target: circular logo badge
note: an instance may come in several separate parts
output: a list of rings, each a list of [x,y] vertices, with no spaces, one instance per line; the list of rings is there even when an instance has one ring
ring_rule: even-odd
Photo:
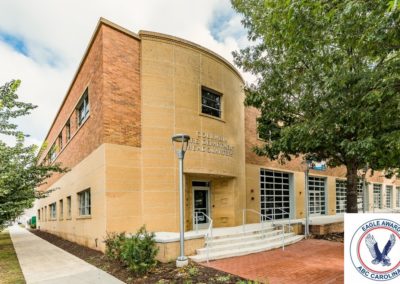
[[[350,255],[354,266],[360,274],[371,280],[380,281],[388,281],[400,276],[400,225],[392,220],[384,219],[375,219],[365,223],[357,229],[351,240],[350,247]]]

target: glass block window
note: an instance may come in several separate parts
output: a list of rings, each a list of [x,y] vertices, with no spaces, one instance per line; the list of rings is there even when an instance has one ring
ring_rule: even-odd
[[[285,219],[289,218],[290,212],[290,182],[289,173],[280,172],[271,170],[261,169],[260,172],[260,190],[261,214],[266,215],[270,218],[275,219]]]
[[[326,205],[325,184],[325,178],[313,177],[310,176],[308,179],[309,197],[309,211],[310,215],[321,215],[326,214]]]
[[[92,215],[91,214],[91,202],[90,189],[88,189],[78,193],[79,205],[79,215],[84,216]]]
[[[57,214],[56,211],[56,204],[55,202],[49,205],[50,215],[50,219],[56,219]]]
[[[346,209],[346,185],[347,184],[346,180],[336,180],[336,213],[345,213]]]
[[[391,186],[387,185],[386,188],[386,207],[388,208],[392,208],[392,200],[393,186]]]
[[[396,187],[396,195],[397,193],[396,198],[397,196],[396,201],[396,207],[400,208],[400,187],[398,187],[400,186]]]
[[[381,184],[373,184],[373,192],[374,208],[378,208],[382,209],[382,200],[381,196],[382,186]]]
[[[202,89],[202,96],[201,101],[202,113],[216,117],[221,118],[221,94],[217,92],[204,87]]]

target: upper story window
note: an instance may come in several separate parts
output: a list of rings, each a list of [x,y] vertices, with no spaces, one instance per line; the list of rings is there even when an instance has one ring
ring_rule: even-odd
[[[67,199],[67,218],[71,218],[71,205],[72,207],[71,200],[71,196],[68,196]]]
[[[65,126],[66,132],[66,140],[68,143],[69,139],[70,141],[71,135],[70,120],[68,120]]]
[[[59,151],[60,149],[60,152],[63,147],[63,140],[62,133],[60,133],[59,137],[58,135],[58,139]]]
[[[56,158],[57,157],[56,146],[57,145],[53,144],[50,149],[48,155],[50,162],[50,163],[54,162],[54,161]]]
[[[213,90],[203,87],[202,86],[202,90],[201,109],[202,113],[205,114],[216,117],[221,118],[221,100],[222,94],[219,93]]]
[[[82,125],[82,124],[88,116],[89,114],[89,101],[88,92],[88,88],[87,88],[84,93],[81,100],[77,106],[78,126]]]

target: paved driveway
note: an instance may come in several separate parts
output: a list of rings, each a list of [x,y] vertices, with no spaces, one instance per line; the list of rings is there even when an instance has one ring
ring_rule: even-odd
[[[259,281],[263,283],[282,284],[286,283],[290,284],[294,283],[299,284],[305,283],[310,284],[314,283],[318,284],[339,283],[343,283],[344,273],[344,247],[342,243],[320,240],[311,239],[301,241],[297,243],[286,247],[285,250],[279,249],[249,255],[230,258],[210,262],[208,266],[246,278]]]

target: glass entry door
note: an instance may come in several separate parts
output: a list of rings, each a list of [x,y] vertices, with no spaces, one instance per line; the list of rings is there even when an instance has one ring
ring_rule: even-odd
[[[210,216],[210,187],[208,186],[196,186],[192,185],[193,191],[193,221],[194,219],[193,229],[196,229],[196,215],[197,217],[197,225],[199,229],[204,229],[208,228],[209,224],[209,220],[203,214]],[[210,184],[207,182],[203,182],[207,185]],[[200,182],[195,182],[198,183]]]

